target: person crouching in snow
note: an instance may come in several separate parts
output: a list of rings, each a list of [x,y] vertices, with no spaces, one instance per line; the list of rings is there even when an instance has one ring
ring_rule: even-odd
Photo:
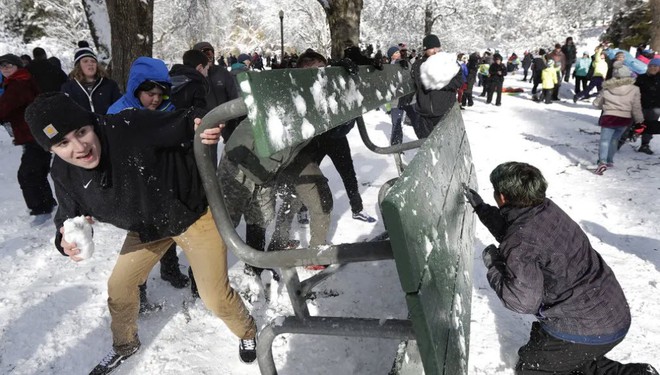
[[[553,91],[555,86],[558,82],[557,69],[554,60],[550,59],[546,63],[546,67],[541,74],[542,92],[541,96],[539,100],[545,102],[545,104],[552,104],[552,99]]]
[[[630,70],[620,61],[613,63],[613,78],[604,82],[602,91],[592,104],[603,111],[598,123],[601,128],[600,137],[597,174],[601,174],[613,165],[613,157],[617,150],[620,137],[625,131],[627,127],[633,124],[644,124],[644,118],[641,103],[641,96],[639,87],[635,85],[635,81]]]
[[[195,127],[201,122],[194,109],[167,112],[147,110],[127,109],[115,115],[96,115],[84,109],[63,93],[48,93],[38,96],[26,111],[26,120],[38,144],[55,155],[51,174],[59,204],[55,218],[56,230],[55,245],[60,252],[79,262],[77,244],[64,241],[63,223],[66,219],[84,215],[129,231],[108,281],[108,306],[110,311],[113,348],[91,373],[105,375],[140,348],[137,323],[139,306],[138,285],[144,283],[151,269],[175,241],[183,249],[197,277],[197,285],[204,304],[218,316],[239,339],[239,356],[245,363],[256,360],[256,325],[240,296],[230,285],[227,273],[227,248],[217,230],[210,212],[192,151],[179,146],[193,139]],[[213,146],[218,143],[223,123],[201,133],[202,143]]]
[[[648,364],[622,364],[604,357],[607,353],[623,341],[631,325],[630,309],[623,291],[612,270],[591,245],[588,238],[579,225],[546,196],[547,183],[540,171],[532,165],[518,162],[507,162],[497,166],[490,175],[497,207],[486,204],[476,191],[464,186],[466,197],[481,221],[500,244],[487,246],[482,255],[487,271],[488,282],[506,308],[519,313],[535,315],[537,321],[532,324],[529,341],[518,350],[519,357],[515,370],[515,375],[570,374],[659,374]]]
[[[411,75],[415,86],[416,98],[414,109],[419,115],[417,125],[414,129],[418,138],[423,139],[429,136],[438,122],[451,110],[457,99],[457,91],[463,84],[463,77],[460,67],[456,64],[455,55],[440,52],[441,43],[436,35],[430,34],[423,39],[424,56],[413,64],[411,71]]]

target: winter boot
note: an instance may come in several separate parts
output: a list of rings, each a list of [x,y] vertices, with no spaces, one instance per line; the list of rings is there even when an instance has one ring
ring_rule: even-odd
[[[653,155],[653,151],[650,148],[649,144],[642,144],[637,151],[645,153],[649,155]]]
[[[192,297],[196,299],[200,298],[197,286],[195,280],[193,272],[192,267],[189,267],[188,272],[189,279],[190,281],[190,285]]]
[[[152,312],[157,311],[162,309],[162,305],[158,304],[153,304],[148,301],[147,294],[147,282],[139,286],[139,294],[140,298],[139,311],[140,314],[146,314]]]
[[[184,288],[188,285],[189,281],[188,277],[182,273],[179,268],[177,252],[176,251],[176,244],[172,244],[172,245],[163,256],[160,261],[160,274],[162,279],[169,282],[174,287],[178,289]]]

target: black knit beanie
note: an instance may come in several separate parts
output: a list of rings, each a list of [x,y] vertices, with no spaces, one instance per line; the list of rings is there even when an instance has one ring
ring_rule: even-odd
[[[93,50],[86,41],[79,41],[78,43],[78,47],[74,52],[74,64],[78,62],[80,60],[85,57],[90,57],[98,61],[97,57]]]
[[[84,126],[95,124],[95,117],[93,113],[88,111],[76,103],[66,94],[59,92],[50,92],[39,95],[27,108],[25,112],[25,117],[31,132],[38,144],[48,151],[54,145],[62,141],[67,134]]]
[[[423,40],[423,49],[426,50],[433,48],[440,48],[441,44],[438,37],[437,36],[433,34],[428,34],[430,35],[425,36]]]

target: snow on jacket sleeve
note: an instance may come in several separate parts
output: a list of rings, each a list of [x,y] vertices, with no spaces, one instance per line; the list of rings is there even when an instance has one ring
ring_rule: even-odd
[[[487,278],[491,286],[505,306],[512,311],[524,314],[537,314],[542,301],[543,293],[543,274],[537,261],[535,252],[531,245],[524,244],[521,240],[514,243],[503,243],[498,254],[493,257],[493,262],[487,272]]]

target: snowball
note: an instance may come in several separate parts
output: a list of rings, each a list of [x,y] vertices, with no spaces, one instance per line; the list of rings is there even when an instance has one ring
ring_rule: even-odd
[[[71,243],[75,243],[80,251],[78,258],[87,259],[91,257],[94,251],[94,245],[92,237],[92,226],[83,215],[77,217],[68,219],[63,223],[64,233],[64,241]]]
[[[455,55],[443,52],[439,52],[434,55],[429,57],[420,67],[420,77],[425,88],[431,90],[437,90],[442,88],[447,85],[460,69],[456,61]]]

